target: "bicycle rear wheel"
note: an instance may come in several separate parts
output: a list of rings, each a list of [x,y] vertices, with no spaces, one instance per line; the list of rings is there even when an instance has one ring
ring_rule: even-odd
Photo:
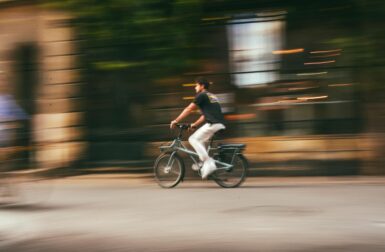
[[[158,157],[155,163],[154,167],[154,171],[155,179],[160,186],[164,188],[170,188],[174,187],[183,179],[185,170],[183,161],[175,152],[174,154],[170,153],[165,153]]]
[[[215,182],[222,187],[227,188],[234,188],[240,186],[245,180],[247,175],[248,165],[246,158],[243,155],[239,154],[235,156],[234,155],[233,166],[231,169],[220,169],[216,170],[212,176]],[[224,155],[220,155],[214,156],[214,159],[218,160],[225,163],[231,163],[232,158],[233,154],[226,154]]]

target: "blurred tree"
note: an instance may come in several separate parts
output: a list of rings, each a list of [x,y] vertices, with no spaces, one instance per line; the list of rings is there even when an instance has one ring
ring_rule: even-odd
[[[45,3],[50,7],[56,7],[69,10],[75,17],[75,21],[81,38],[86,41],[86,62],[90,70],[112,71],[130,69],[142,69],[148,77],[157,78],[172,75],[194,65],[199,57],[200,51],[206,45],[200,40],[199,27],[202,13],[201,8],[202,0],[109,0],[100,1],[92,0],[85,0],[79,1],[75,0],[59,1]]]
[[[349,59],[350,64],[354,66],[355,74],[361,83],[359,86],[364,102],[383,101],[385,100],[384,90],[385,92],[384,80],[385,54],[382,48],[385,42],[385,29],[384,25],[385,1],[373,0],[369,1],[363,0],[356,0],[351,2],[350,9],[347,10],[344,19],[348,21],[346,29],[353,31],[348,34],[343,34],[328,41],[327,43],[338,48],[343,48],[345,53]]]
[[[181,74],[183,70],[196,68],[198,61],[204,57],[204,52],[216,48],[204,39],[205,35],[202,26],[202,22],[206,17],[229,16],[241,13],[254,13],[258,10],[275,8],[286,9],[290,15],[295,16],[290,21],[292,26],[309,26],[312,22],[320,24],[320,18],[324,25],[345,25],[348,30],[355,29],[356,33],[345,34],[326,42],[350,51],[356,62],[371,64],[383,64],[384,57],[378,57],[379,48],[384,40],[384,35],[382,21],[385,8],[385,2],[380,0],[340,0],[335,2],[296,0],[289,2],[281,0],[244,0],[240,1],[230,0],[214,0],[210,1],[194,0],[108,0],[102,1],[92,0],[55,0],[46,2],[47,6],[63,8],[69,10],[75,17],[75,21],[82,39],[86,41],[86,60],[90,69],[108,71],[131,69],[141,69],[150,79]],[[325,14],[334,16],[325,20]]]

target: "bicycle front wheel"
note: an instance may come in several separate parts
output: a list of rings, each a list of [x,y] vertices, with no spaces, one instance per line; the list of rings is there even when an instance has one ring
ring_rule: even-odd
[[[154,171],[155,179],[160,186],[164,188],[170,188],[174,187],[183,179],[185,170],[183,160],[175,153],[165,153],[158,157],[155,163],[154,167]]]
[[[216,183],[222,187],[227,188],[234,188],[239,186],[243,183],[246,178],[247,174],[248,164],[246,159],[243,155],[239,154],[239,155],[234,156],[233,167],[229,169],[219,169],[213,173],[213,178]],[[214,158],[222,162],[230,163],[232,159],[232,154],[228,155],[215,156]]]

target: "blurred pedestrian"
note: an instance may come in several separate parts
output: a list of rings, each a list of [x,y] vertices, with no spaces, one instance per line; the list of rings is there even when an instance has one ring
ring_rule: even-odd
[[[22,108],[18,105],[13,96],[6,92],[6,87],[5,78],[3,73],[0,73],[0,152],[1,160],[0,162],[4,164],[7,158],[6,148],[13,146],[17,138],[17,134],[18,130],[21,126],[21,121],[29,118]]]

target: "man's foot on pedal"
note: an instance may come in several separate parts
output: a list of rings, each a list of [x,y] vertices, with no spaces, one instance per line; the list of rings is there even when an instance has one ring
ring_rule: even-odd
[[[201,170],[202,179],[206,179],[209,175],[215,171],[216,169],[215,161],[211,158],[209,158],[209,159],[205,161]]]
[[[195,163],[192,165],[192,170],[197,171],[199,171],[202,167],[203,163],[201,162],[197,163],[199,164]]]

